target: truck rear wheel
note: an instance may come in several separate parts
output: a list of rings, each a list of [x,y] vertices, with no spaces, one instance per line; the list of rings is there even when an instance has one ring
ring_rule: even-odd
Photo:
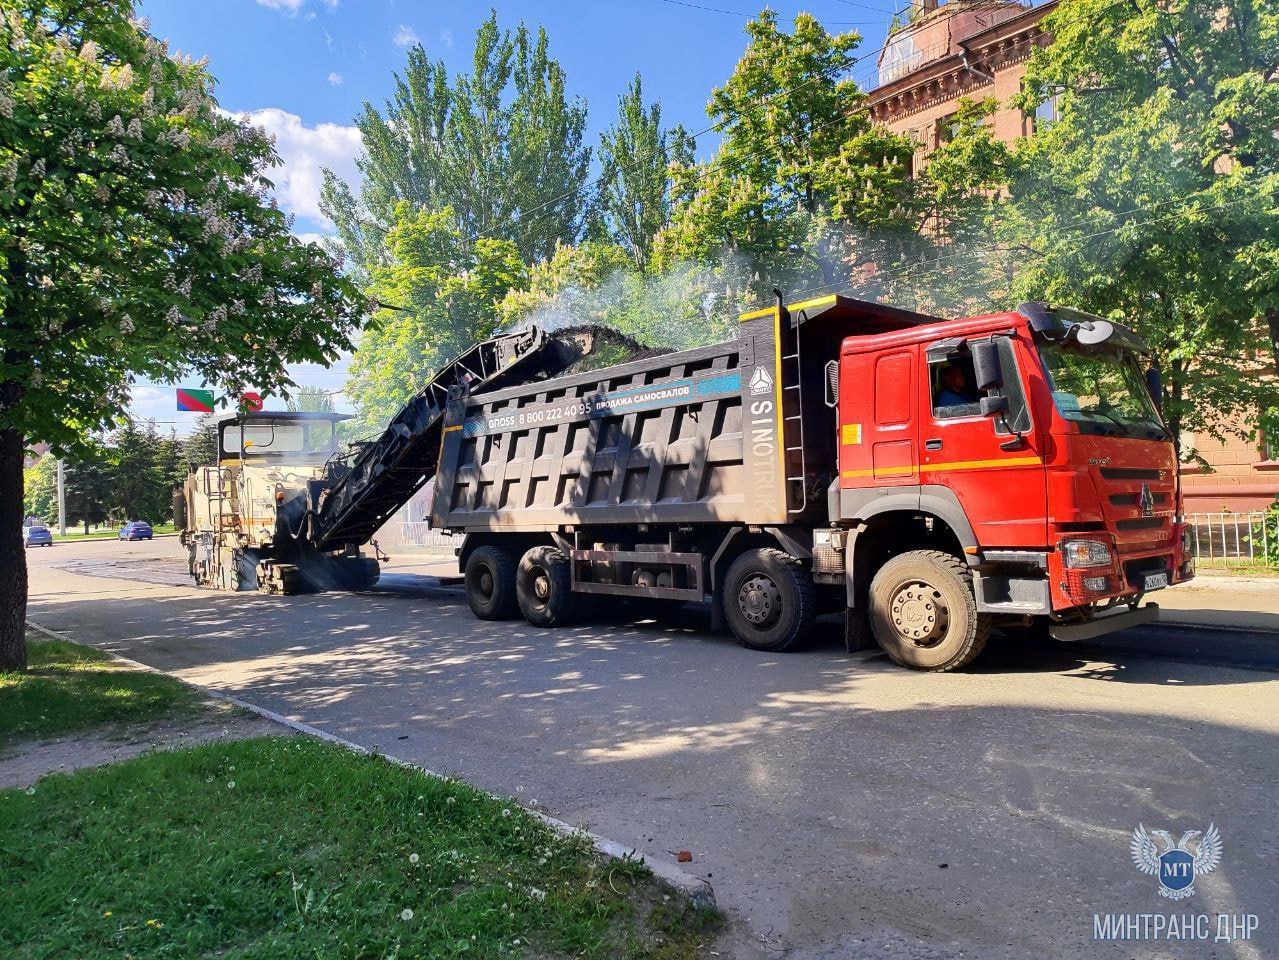
[[[571,579],[568,558],[559,550],[551,546],[532,547],[520,561],[516,577],[516,594],[520,610],[531,625],[542,627],[562,625],[568,621],[572,610]]]
[[[465,569],[464,578],[467,601],[474,615],[481,620],[501,620],[513,618],[517,612],[516,591],[516,563],[509,550],[495,546],[480,546],[469,555]]]
[[[876,572],[870,587],[869,602],[872,631],[881,648],[898,664],[915,669],[940,672],[958,669],[970,663],[983,649],[990,629],[989,618],[977,613],[971,574],[963,560],[942,551],[919,550],[901,554],[889,560]]]
[[[731,564],[726,574],[721,594],[724,615],[735,636],[748,648],[771,652],[786,652],[800,648],[810,638],[816,614],[816,598],[811,576],[798,560],[777,549],[763,548],[746,551]]]

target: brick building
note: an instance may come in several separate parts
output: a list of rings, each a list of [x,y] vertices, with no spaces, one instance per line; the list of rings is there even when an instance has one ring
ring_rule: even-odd
[[[934,148],[947,141],[960,98],[995,98],[1001,105],[991,120],[995,134],[1006,142],[1034,134],[1036,126],[1055,118],[1055,101],[1047,102],[1030,115],[1008,103],[1020,91],[1026,62],[1035,48],[1051,42],[1041,23],[1058,1],[993,3],[989,0],[914,0],[910,21],[892,32],[878,60],[878,84],[867,96],[870,118],[889,129],[911,136],[917,142],[916,170]],[[1210,465],[1206,469],[1193,464],[1182,467],[1187,512],[1262,510],[1279,498],[1279,438],[1252,443],[1237,439],[1222,443],[1204,435],[1185,434],[1182,438],[1183,449],[1194,451]]]

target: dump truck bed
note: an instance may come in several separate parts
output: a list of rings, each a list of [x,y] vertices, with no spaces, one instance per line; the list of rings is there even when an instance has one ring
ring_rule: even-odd
[[[782,524],[813,506],[805,453],[798,339],[771,309],[745,319],[733,341],[559,378],[482,393],[451,403],[445,417],[444,437],[432,514],[433,525],[458,530],[546,530],[579,524],[732,522],[752,524]]]

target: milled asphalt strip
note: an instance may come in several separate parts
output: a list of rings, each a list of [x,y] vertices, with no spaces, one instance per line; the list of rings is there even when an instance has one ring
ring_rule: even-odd
[[[637,859],[643,862],[657,878],[686,895],[696,907],[715,907],[714,889],[707,880],[688,873],[672,863],[650,859],[635,849],[532,809],[524,809],[563,836],[587,836],[599,853],[614,859]],[[339,745],[363,755],[377,756],[397,765],[414,770],[427,777],[443,780],[450,779],[412,762],[367,747],[217,690],[175,676],[157,668],[108,651],[103,651],[116,661],[146,672],[170,676],[210,697],[229,703],[301,733]],[[58,633],[28,619],[27,626],[53,639],[77,643],[72,637]],[[497,800],[507,799],[485,791],[480,791]]]

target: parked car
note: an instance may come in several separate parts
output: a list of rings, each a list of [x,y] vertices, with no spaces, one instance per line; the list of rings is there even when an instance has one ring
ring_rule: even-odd
[[[130,541],[137,540],[151,540],[153,537],[153,531],[151,527],[147,522],[141,521],[130,521],[121,528],[118,535],[118,539]]]
[[[40,546],[53,546],[53,538],[49,529],[42,525],[27,525],[22,528],[25,547]]]

